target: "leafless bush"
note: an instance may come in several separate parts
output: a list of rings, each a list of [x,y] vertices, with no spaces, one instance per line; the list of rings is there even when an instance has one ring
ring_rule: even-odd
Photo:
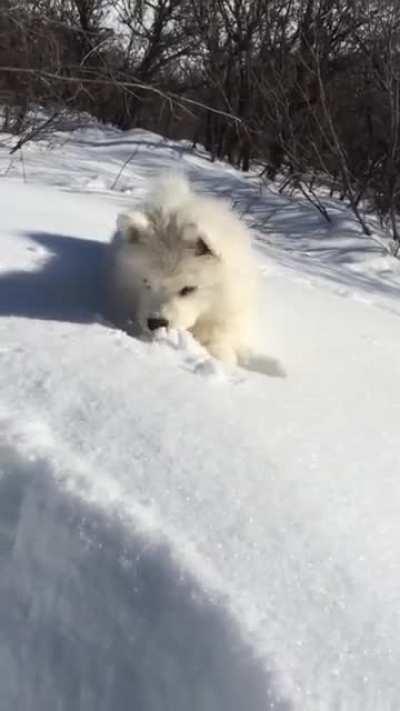
[[[328,220],[330,216],[320,192],[321,184],[350,204],[365,233],[369,231],[364,207],[372,208],[389,230],[396,244],[400,244],[397,215],[400,208],[400,41],[400,5],[394,0],[177,0],[0,0],[0,97],[3,127],[19,135],[22,143],[49,128],[30,125],[31,107],[43,106],[54,120],[65,109],[84,111],[124,129],[140,126],[178,138],[204,143],[212,158],[223,158],[246,171],[254,160],[263,165],[266,178],[280,181],[281,190],[299,190]]]

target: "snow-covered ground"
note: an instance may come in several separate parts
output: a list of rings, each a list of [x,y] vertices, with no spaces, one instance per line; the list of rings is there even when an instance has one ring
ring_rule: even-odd
[[[7,154],[8,136],[1,136],[0,159],[0,711],[290,711],[398,711],[400,703],[400,262],[384,253],[377,237],[364,238],[343,204],[331,202],[333,225],[328,227],[308,204],[286,198],[221,163],[211,164],[206,155],[141,130],[128,133],[94,126],[23,147],[23,158]],[[171,336],[150,345],[110,328],[102,318],[101,266],[105,247],[119,211],[143,197],[149,175],[170,166],[186,171],[199,189],[230,198],[254,232],[263,284],[261,323],[266,353],[281,360],[288,377],[272,378],[246,371],[227,373],[188,338]]]

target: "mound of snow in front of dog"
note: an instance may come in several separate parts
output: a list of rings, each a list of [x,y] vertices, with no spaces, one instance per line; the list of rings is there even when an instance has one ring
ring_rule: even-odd
[[[222,382],[243,380],[245,370],[271,377],[286,377],[286,372],[279,360],[263,354],[252,354],[241,364],[240,368],[236,366],[229,366],[212,357],[207,351],[193,336],[190,332],[183,330],[162,328],[155,332],[153,339],[154,344],[168,347],[181,352],[191,370],[201,375],[209,377]]]
[[[227,381],[229,375],[233,376],[234,368],[230,369],[221,362],[216,359],[211,357],[203,346],[194,338],[190,332],[178,329],[169,329],[163,328],[155,332],[153,339],[155,345],[165,346],[181,352],[186,358],[187,367],[194,372],[214,379],[220,381]]]

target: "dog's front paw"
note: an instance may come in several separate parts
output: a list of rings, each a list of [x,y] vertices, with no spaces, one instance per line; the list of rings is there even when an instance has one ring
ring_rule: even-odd
[[[237,365],[238,361],[237,356],[235,351],[231,345],[223,341],[215,341],[207,344],[206,348],[211,355],[218,360],[219,360],[229,367],[233,367]]]

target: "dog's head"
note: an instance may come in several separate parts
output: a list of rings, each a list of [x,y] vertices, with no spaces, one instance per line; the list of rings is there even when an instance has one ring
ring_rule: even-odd
[[[165,213],[157,211],[147,213],[135,212],[119,217],[118,228],[132,255],[132,277],[136,284],[138,296],[138,309],[137,318],[141,327],[147,332],[166,327],[190,330],[213,306],[217,298],[222,274],[222,263],[209,235],[204,233],[194,222],[186,219],[176,212]]]

